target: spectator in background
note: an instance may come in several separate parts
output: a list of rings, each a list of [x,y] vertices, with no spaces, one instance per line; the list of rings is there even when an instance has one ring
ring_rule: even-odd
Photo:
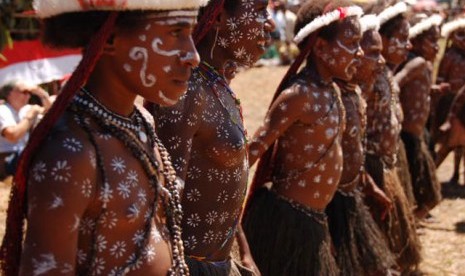
[[[0,97],[5,101],[0,107],[0,180],[8,176],[14,174],[16,167],[16,163],[19,155],[25,146],[29,137],[29,134],[32,128],[36,123],[40,114],[43,114],[51,105],[48,94],[45,90],[37,86],[33,86],[20,82],[12,82],[3,86],[0,91]],[[32,94],[40,99],[42,106],[28,104]]]
[[[275,44],[278,51],[280,60],[280,64],[285,65],[290,64],[299,51],[293,42],[296,17],[295,13],[287,9],[287,1],[283,0],[273,0],[273,18],[275,21],[277,26],[276,30],[280,36],[275,40]]]

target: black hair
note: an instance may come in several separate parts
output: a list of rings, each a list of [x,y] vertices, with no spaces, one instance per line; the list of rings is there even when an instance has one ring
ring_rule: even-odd
[[[86,12],[76,12],[66,13],[51,17],[43,20],[42,35],[42,41],[46,44],[54,48],[81,48],[86,47],[92,37],[101,27],[107,19],[110,13],[109,11],[90,11]],[[116,23],[116,28],[124,29],[133,29],[140,18],[153,11],[136,11],[123,11],[118,13],[118,17]]]
[[[385,22],[380,28],[379,32],[382,36],[386,37],[390,37],[396,32],[400,29],[400,25],[407,19],[405,15],[404,14],[400,14],[396,16]]]
[[[6,100],[6,99],[11,92],[17,87],[18,83],[16,81],[12,81],[7,83],[0,88],[0,99],[2,99]]]

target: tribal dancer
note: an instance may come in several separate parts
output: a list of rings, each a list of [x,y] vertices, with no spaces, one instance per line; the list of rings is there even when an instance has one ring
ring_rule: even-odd
[[[343,169],[337,192],[326,209],[331,236],[336,252],[336,260],[341,271],[341,275],[386,275],[390,269],[395,266],[395,259],[388,246],[385,238],[370,213],[363,200],[362,190],[366,191],[366,195],[374,198],[388,210],[391,202],[381,190],[371,181],[367,177],[364,167],[365,152],[364,152],[366,121],[366,103],[361,94],[361,89],[356,83],[362,83],[367,86],[373,86],[376,75],[384,66],[385,61],[381,54],[382,46],[381,38],[378,32],[379,22],[375,15],[368,15],[361,18],[361,23],[363,36],[360,44],[364,52],[364,56],[359,64],[357,72],[352,80],[348,81],[337,80],[337,84],[341,89],[342,99],[346,112],[346,127],[342,137],[343,159]]]
[[[193,275],[235,275],[252,273],[248,268],[259,274],[253,261],[240,225],[240,221],[246,193],[249,167],[247,157],[247,134],[243,123],[240,102],[229,85],[236,72],[237,66],[249,66],[254,64],[264,52],[264,48],[274,24],[269,18],[267,10],[268,0],[214,0],[208,4],[199,17],[199,23],[194,33],[194,39],[202,61],[199,67],[194,69],[187,94],[174,107],[160,108],[154,105],[150,109],[155,118],[160,136],[172,156],[175,168],[181,178],[185,179],[185,186],[182,203],[185,214],[182,224],[185,249],[187,262]],[[238,239],[243,266],[232,261],[230,255],[235,236]]]
[[[421,19],[409,29],[409,38],[413,46],[408,58],[406,62],[396,76],[400,89],[400,100],[404,116],[402,127],[401,137],[404,142],[413,191],[415,198],[416,206],[414,212],[417,218],[424,218],[432,208],[433,208],[441,201],[441,195],[440,184],[436,176],[436,168],[432,157],[424,140],[424,130],[429,116],[433,71],[433,63],[437,54],[439,49],[438,40],[440,36],[440,31],[439,27],[442,22],[442,17],[436,14],[429,17],[425,15],[415,15]]]
[[[308,1],[299,11],[295,30],[297,34],[295,40],[299,46],[301,53],[291,67],[278,88],[264,123],[256,132],[249,148],[251,165],[261,156],[251,193],[243,224],[255,261],[264,275],[338,275],[339,271],[332,253],[326,215],[324,210],[333,197],[341,176],[343,162],[341,142],[345,121],[344,109],[339,89],[333,82],[334,78],[350,81],[356,70],[356,66],[363,53],[360,47],[361,31],[358,19],[363,12],[361,8],[344,1]],[[273,182],[270,190],[262,185],[269,180]],[[300,72],[296,72],[305,59],[307,64]]]
[[[404,271],[409,271],[417,266],[420,260],[420,249],[411,208],[399,179],[396,168],[396,160],[399,147],[402,112],[398,98],[399,88],[393,77],[392,71],[400,64],[406,60],[411,45],[408,39],[409,31],[409,23],[403,14],[408,10],[406,4],[401,2],[382,11],[378,16],[380,20],[380,32],[383,43],[383,49],[382,53],[387,63],[380,74],[378,74],[372,92],[366,93],[367,99],[367,151],[366,164],[367,172],[372,176],[376,183],[385,193],[393,203],[393,208],[383,220],[381,215],[382,211],[374,208],[375,219],[388,240],[391,250],[396,256],[399,267]]]
[[[454,170],[453,175],[450,181],[453,183],[459,183],[459,169],[460,163],[465,151],[465,147],[459,146],[452,148],[448,146],[448,135],[441,135],[442,132],[447,130],[449,124],[445,124],[442,131],[439,128],[446,122],[453,99],[458,93],[459,89],[465,85],[465,80],[462,75],[465,69],[465,18],[461,17],[454,20],[443,25],[441,32],[442,36],[446,39],[446,43],[447,47],[439,68],[437,82],[446,82],[450,84],[450,89],[449,93],[444,93],[435,104],[434,108],[432,128],[433,137],[433,141],[441,144],[441,148],[436,157],[436,165],[439,166],[447,156],[450,151],[454,150]]]
[[[446,122],[442,128],[446,133],[446,138],[442,147],[452,148],[461,146],[465,146],[465,85],[459,91],[455,97],[452,103],[451,108],[449,112],[448,118]]]
[[[181,236],[180,182],[176,178],[166,150],[154,133],[153,122],[147,112],[133,104],[138,95],[163,105],[174,103],[186,90],[191,68],[198,65],[199,59],[191,37],[191,31],[195,23],[198,9],[203,0],[155,1],[136,0],[130,1],[84,1],[38,0],[33,2],[37,13],[45,22],[43,41],[53,47],[84,48],[83,59],[50,110],[36,129],[20,160],[8,211],[7,228],[1,251],[1,265],[4,275],[50,275],[67,274],[90,275],[188,275],[188,268],[184,260]],[[24,218],[28,221],[24,244],[22,244]],[[164,67],[170,67],[173,71],[165,72]]]

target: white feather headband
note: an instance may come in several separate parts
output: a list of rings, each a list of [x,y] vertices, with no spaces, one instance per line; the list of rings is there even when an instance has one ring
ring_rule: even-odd
[[[104,1],[100,0],[34,0],[33,5],[35,10],[40,18],[45,18],[69,12],[79,12],[93,10],[93,11],[100,10],[118,11],[131,10],[158,10],[163,11],[187,9],[196,9],[207,4],[208,0],[108,0]]]
[[[465,18],[461,18],[454,20],[444,24],[442,27],[441,34],[443,37],[447,38],[450,34],[458,29],[463,28],[465,28]]]
[[[336,21],[342,19],[346,17],[355,16],[360,17],[363,13],[362,7],[354,6],[345,7],[339,8],[327,13],[317,17],[300,30],[296,36],[295,35],[294,41],[298,44],[302,42],[305,38],[315,31]]]
[[[438,14],[435,14],[421,21],[413,26],[409,29],[409,39],[412,39],[416,37],[422,33],[430,29],[431,27],[436,26],[440,26],[443,20],[442,16]]]
[[[362,31],[362,35],[365,31],[372,30],[378,31],[380,27],[379,20],[377,16],[373,14],[368,14],[370,15],[365,15],[360,19],[360,23]]]
[[[407,12],[407,4],[404,2],[398,2],[398,3],[385,9],[380,13],[378,15],[379,21],[381,26],[388,21],[393,18],[400,14]]]

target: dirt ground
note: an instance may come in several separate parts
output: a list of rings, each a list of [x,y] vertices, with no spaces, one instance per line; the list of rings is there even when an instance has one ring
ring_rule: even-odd
[[[440,205],[432,211],[434,219],[430,222],[424,224],[424,228],[420,229],[423,246],[423,261],[420,268],[427,275],[465,275],[465,186],[453,187],[444,183],[443,189],[444,199]],[[285,72],[287,68],[283,67],[260,67],[239,73],[232,85],[233,89],[241,100],[245,120],[249,135],[252,135],[262,121],[275,89]],[[3,236],[4,228],[5,211],[8,198],[10,183],[0,183],[0,237]],[[452,172],[452,158],[450,156],[438,170],[438,178],[445,183],[450,177]]]

